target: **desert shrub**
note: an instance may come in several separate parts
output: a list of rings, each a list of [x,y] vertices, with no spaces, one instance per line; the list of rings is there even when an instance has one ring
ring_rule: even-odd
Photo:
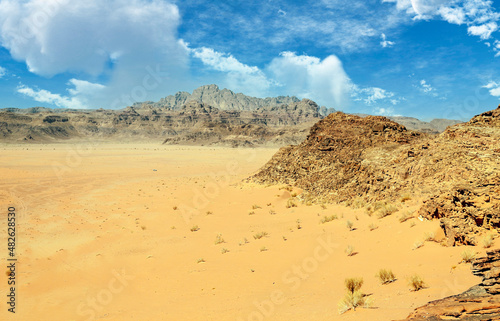
[[[297,207],[297,205],[294,200],[290,199],[289,198],[286,205],[286,209],[287,208]]]
[[[269,250],[264,246],[260,248],[260,252],[263,252]]]
[[[492,234],[487,234],[482,240],[483,247],[485,248],[489,248],[493,245],[494,241],[494,238]]]
[[[414,217],[413,215],[413,211],[406,211],[406,212],[402,214],[399,218],[400,223],[406,222],[408,220],[413,218]]]
[[[260,239],[269,235],[268,233],[263,231],[264,232],[260,232],[254,235],[253,234],[254,239]]]
[[[345,254],[346,252],[347,256],[353,256],[355,254],[354,249],[355,248],[351,245],[350,246],[349,244],[345,250]]]
[[[205,263],[205,260],[202,258],[201,258],[197,260],[197,263]]]
[[[359,291],[362,286],[364,282],[363,278],[346,278],[344,282],[346,289],[348,292],[353,293],[356,291]]]
[[[406,193],[402,195],[399,200],[402,204],[403,203],[409,200],[411,200],[411,198],[410,194]]]
[[[414,291],[418,291],[422,289],[426,286],[424,281],[423,280],[419,275],[415,274],[409,278],[409,285],[411,290]]]
[[[382,284],[385,284],[393,282],[397,279],[391,270],[383,269],[381,269],[376,275],[379,280],[380,280]]]
[[[320,222],[322,224],[333,221],[334,220],[338,219],[337,215],[333,214],[335,215],[325,216],[323,217]]]
[[[258,209],[262,208],[259,206],[260,205],[254,204],[252,207],[253,210]]]
[[[424,236],[424,240],[427,241],[431,242],[432,241],[436,241],[435,237],[435,233],[433,232],[426,232]]]
[[[225,241],[222,236],[222,234],[218,234],[216,237],[215,241],[215,245],[223,243],[225,243]]]
[[[222,254],[224,254],[230,251],[226,248],[222,248],[221,251]]]
[[[372,231],[378,228],[378,226],[373,223],[372,222],[369,226],[370,231]]]
[[[377,217],[380,219],[390,215],[399,210],[397,208],[393,205],[389,205],[385,204],[378,210]]]
[[[354,226],[353,222],[352,222],[349,220],[347,220],[346,222],[346,226],[351,232],[353,229],[353,224]]]
[[[413,250],[415,250],[423,246],[425,244],[421,241],[415,241],[413,245],[412,251]]]
[[[354,310],[358,307],[365,307],[370,306],[366,299],[364,295],[360,290],[363,283],[363,278],[349,278],[345,280],[345,285],[347,291],[343,299],[339,302],[338,306],[340,314],[344,313],[351,309]]]
[[[469,249],[465,249],[461,254],[462,260],[462,262],[466,263],[470,263],[476,257],[476,253]]]
[[[190,230],[192,231],[190,232],[194,232],[199,230],[200,228],[199,229],[198,225],[194,225]]]

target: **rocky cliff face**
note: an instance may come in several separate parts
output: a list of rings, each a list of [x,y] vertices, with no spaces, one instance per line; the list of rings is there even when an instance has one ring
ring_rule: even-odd
[[[53,110],[44,108],[18,109],[7,109],[0,112],[0,141],[9,142],[47,142],[74,139],[113,140],[123,141],[140,140],[156,141],[171,144],[187,144],[208,145],[219,144],[232,146],[277,145],[295,144],[304,139],[310,126],[320,119],[317,105],[309,100],[302,100],[291,104],[259,108],[254,111],[223,110],[197,101],[192,101],[175,110],[155,107],[152,103],[137,104],[119,111],[102,109],[91,111]]]
[[[304,189],[308,199],[349,204],[355,201],[370,203],[377,201],[394,202],[404,194],[421,195],[425,200],[418,213],[429,219],[439,219],[447,237],[449,245],[477,243],[476,235],[487,229],[500,228],[500,109],[474,117],[470,122],[450,127],[437,137],[410,131],[404,127],[384,117],[361,117],[339,113],[331,114],[313,126],[307,139],[299,145],[282,148],[251,180],[263,183],[283,183],[292,184]]]
[[[453,320],[464,321],[487,320],[500,320],[500,280],[500,250],[487,252],[487,257],[477,258],[472,265],[472,273],[481,277],[483,282],[461,294],[430,302],[424,306],[416,309],[406,320],[414,321],[435,320]]]
[[[158,108],[178,109],[190,101],[195,101],[217,107],[222,110],[252,111],[260,108],[269,107],[274,107],[282,105],[288,105],[293,103],[297,103],[301,100],[293,96],[292,97],[284,96],[263,99],[261,98],[250,97],[240,93],[235,93],[227,89],[220,90],[217,85],[206,85],[195,89],[192,94],[185,92],[179,92],[175,94],[161,99],[158,103],[153,105]]]

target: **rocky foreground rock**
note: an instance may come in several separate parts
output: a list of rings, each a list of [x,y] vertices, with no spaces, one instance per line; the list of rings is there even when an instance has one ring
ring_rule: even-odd
[[[482,282],[463,293],[438,300],[430,302],[411,313],[406,320],[415,321],[433,320],[431,321],[446,320],[473,321],[480,320],[500,320],[500,250],[487,252],[487,257],[477,258],[472,265],[472,270],[473,274],[482,277]]]
[[[313,126],[307,138],[300,145],[284,147],[256,174],[248,180],[263,183],[281,183],[295,185],[305,190],[304,199],[308,201],[327,202],[361,205],[394,203],[404,196],[424,198],[424,202],[417,214],[428,219],[439,219],[448,241],[448,245],[476,244],[478,235],[486,230],[500,228],[500,112],[500,108],[478,115],[468,122],[450,127],[437,136],[411,131],[385,117],[368,116],[364,118],[339,112],[330,115]]]

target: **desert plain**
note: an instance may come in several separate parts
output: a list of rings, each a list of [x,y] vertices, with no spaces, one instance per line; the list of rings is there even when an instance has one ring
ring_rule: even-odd
[[[445,247],[438,242],[443,235],[438,222],[415,217],[400,223],[401,214],[419,207],[419,194],[397,204],[399,211],[382,219],[367,215],[364,208],[356,209],[330,204],[307,204],[300,202],[301,190],[286,185],[258,185],[244,182],[271,158],[278,148],[238,148],[187,146],[168,146],[150,143],[96,143],[78,142],[69,144],[0,145],[0,232],[2,267],[6,270],[7,210],[10,205],[17,209],[17,306],[14,318],[6,311],[6,286],[0,287],[0,320],[49,320],[53,321],[116,320],[392,320],[405,319],[411,311],[427,302],[463,292],[481,280],[470,272],[470,264],[462,262],[461,254],[466,247],[483,256],[486,251],[480,246]],[[339,314],[338,304],[345,295],[344,280],[350,277],[363,277],[362,289],[372,306]],[[382,268],[391,269],[397,277],[395,282],[382,285],[375,275]],[[416,273],[423,278],[427,286],[419,291],[410,291],[407,278]],[[0,284],[7,284],[8,272],[0,274]],[[322,223],[322,217],[336,215],[333,221]],[[423,241],[432,233],[437,241]],[[351,245],[354,255],[348,256],[345,251]],[[423,242],[422,248],[414,249],[415,242]],[[348,220],[354,224],[351,229],[347,227]]]

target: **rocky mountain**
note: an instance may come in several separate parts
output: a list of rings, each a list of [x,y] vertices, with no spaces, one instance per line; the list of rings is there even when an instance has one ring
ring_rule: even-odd
[[[428,219],[439,219],[449,245],[476,244],[478,234],[485,230],[500,228],[500,108],[477,116],[468,122],[449,127],[442,134],[435,136],[409,130],[385,117],[375,116],[361,117],[337,112],[323,119],[312,127],[307,138],[300,145],[284,147],[256,174],[249,180],[261,183],[282,183],[295,185],[305,190],[305,198],[312,201],[323,201],[350,204],[393,203],[406,194],[423,198],[423,203],[417,214]]]
[[[222,110],[213,106],[195,101],[188,102],[178,109],[159,108],[149,103],[138,104],[121,110],[55,110],[39,107],[27,109],[5,109],[0,112],[0,141],[9,142],[25,142],[42,143],[73,139],[111,140],[122,141],[154,141],[172,144],[220,144],[232,146],[275,145],[283,145],[297,143],[304,139],[310,126],[320,119],[317,105],[312,101],[306,99],[289,104],[258,108],[253,111]]]
[[[241,93],[235,93],[227,89],[220,90],[218,86],[213,84],[202,86],[194,90],[192,94],[185,92],[179,92],[161,99],[158,103],[153,103],[154,107],[161,108],[178,109],[190,101],[197,101],[208,105],[215,106],[221,110],[253,111],[260,108],[275,107],[283,105],[287,105],[300,102],[300,100],[296,97],[282,96],[271,98],[259,98],[247,96]]]

